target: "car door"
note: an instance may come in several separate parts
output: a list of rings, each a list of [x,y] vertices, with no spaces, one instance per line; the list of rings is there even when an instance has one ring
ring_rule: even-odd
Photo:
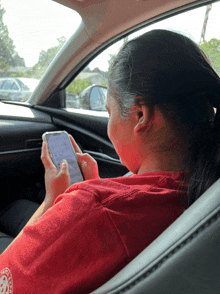
[[[123,38],[119,35],[119,41],[113,37],[108,45],[104,42],[95,48],[91,39],[89,49],[84,45],[89,39],[76,39],[79,32],[83,36],[85,28],[81,24],[73,37],[64,45],[59,41],[62,46],[56,46],[40,53],[38,63],[29,70],[25,67],[18,75],[30,74],[32,78],[39,78],[40,73],[45,75],[26,104],[17,103],[12,104],[5,102],[0,109],[1,128],[0,132],[1,140],[0,158],[2,166],[1,181],[6,200],[4,206],[18,198],[27,198],[41,203],[44,193],[43,175],[44,171],[40,159],[40,153],[42,141],[41,137],[44,132],[48,131],[65,130],[73,136],[84,152],[90,153],[98,162],[101,177],[113,177],[125,175],[129,171],[122,165],[107,135],[108,115],[106,111],[89,109],[85,107],[80,107],[79,97],[82,92],[93,85],[103,87],[107,86],[107,73],[109,65],[120,48],[127,40],[154,28],[165,28],[179,31],[186,35],[186,28],[189,35],[194,32],[193,24],[186,20],[192,20],[198,15],[203,18],[206,10],[205,6],[194,11],[163,19],[154,24],[150,25],[146,22],[147,27],[141,26],[138,31],[135,26],[130,35]],[[52,64],[49,57],[52,52],[62,48]],[[49,67],[47,73],[43,60]],[[218,11],[218,3],[215,3],[215,10]],[[196,24],[196,28],[203,29],[200,25]],[[66,19],[68,10],[63,13]],[[80,46],[81,41],[81,46],[80,50],[73,46]],[[84,54],[84,58],[76,54]],[[74,18],[71,13],[70,21]],[[63,9],[59,6],[59,12]],[[211,33],[207,30],[207,36]],[[71,96],[74,101],[71,103]],[[3,1],[4,5],[8,3]]]
[[[47,60],[45,52],[41,51],[37,52],[37,65],[33,62],[33,66],[27,66],[22,60],[19,54],[13,53],[16,58],[13,60],[6,59],[5,62],[8,66],[4,66],[4,72],[0,70],[0,75],[2,78],[6,76],[1,95],[4,95],[4,102],[0,101],[0,181],[2,198],[0,211],[7,207],[8,205],[18,199],[26,199],[34,201],[40,204],[43,200],[45,195],[44,180],[44,169],[40,158],[41,154],[42,136],[44,132],[52,131],[65,130],[73,136],[81,148],[83,152],[88,152],[97,160],[101,177],[110,177],[123,176],[127,171],[126,167],[122,166],[116,153],[107,135],[107,130],[108,116],[105,110],[100,117],[100,111],[92,111],[88,114],[77,112],[75,109],[76,104],[72,103],[72,108],[68,110],[65,106],[67,94],[65,88],[59,87],[47,96],[45,103],[33,103],[31,102],[23,103],[12,97],[17,91],[13,76],[14,77],[34,78],[38,79],[43,75],[50,63],[54,53],[59,51],[63,44],[63,39],[59,39],[59,45],[53,47],[48,43],[49,48],[46,53],[51,56]],[[68,8],[52,2],[47,11],[53,11],[54,15],[53,22],[62,14],[63,24],[65,29],[66,23],[67,16],[74,28],[74,19],[78,17],[75,12]],[[11,22],[9,21],[4,23],[8,28],[11,33],[13,30],[11,24],[17,20],[13,18],[13,9],[20,6],[15,2],[11,8],[8,2],[3,0],[0,8],[5,8],[8,17],[11,10],[12,16]],[[27,17],[29,24],[20,19],[24,23],[26,27],[32,26],[33,22],[27,14],[21,12],[21,18]],[[34,8],[26,0],[26,4],[30,9],[34,15],[37,10],[42,13],[40,6]],[[6,30],[3,38],[6,47],[10,39]],[[52,31],[50,30],[45,33],[45,37],[40,36],[39,41],[43,38],[45,42]],[[37,20],[41,24],[45,21],[48,25],[48,13],[43,21],[43,17]],[[34,51],[30,40],[31,34],[26,40],[29,48]],[[36,94],[38,94],[46,81],[44,81],[42,85],[38,85]],[[62,24],[62,19],[54,30],[56,32]],[[38,29],[43,33],[47,29],[43,26]],[[13,66],[11,61],[16,64],[20,66]],[[71,30],[68,37],[72,34],[73,28]],[[26,57],[29,58],[30,50]],[[14,39],[15,44],[20,45]],[[56,38],[60,35],[55,35],[55,42]],[[18,21],[17,28],[20,28]],[[60,100],[63,104],[58,104]],[[23,31],[23,40],[25,32]],[[22,33],[18,31],[18,35]]]
[[[65,130],[73,136],[84,152],[90,153],[98,162],[101,177],[112,177],[124,175],[127,171],[121,164],[117,155],[107,135],[108,116],[106,112],[79,108],[78,98],[81,92],[92,84],[106,86],[105,80],[88,82],[86,78],[76,85],[77,77],[83,72],[87,72],[96,68],[92,63],[100,58],[99,64],[110,60],[122,45],[130,38],[135,37],[137,29],[143,29],[142,33],[147,30],[159,28],[173,29],[185,34],[185,28],[191,27],[191,34],[196,29],[196,35],[201,35],[206,10],[206,6],[200,7],[201,3],[196,4],[201,11],[199,21],[195,21],[196,17],[189,13],[182,21],[180,16],[176,17],[176,21],[165,24],[162,20],[177,12],[174,8],[187,3],[187,1],[177,4],[177,1],[167,1],[168,5],[158,5],[156,13],[152,3],[147,10],[147,1],[143,1],[141,12],[128,22],[124,22],[122,14],[121,19],[124,27],[111,32],[105,30],[106,37],[102,39],[103,34],[97,42],[98,37],[94,34],[89,43],[89,37],[83,48],[89,47],[80,51],[75,46],[81,41],[76,34],[63,48],[62,39],[58,45],[52,45],[48,50],[42,47],[39,51],[39,60],[31,66],[31,71],[26,65],[23,74],[34,74],[30,77],[43,78],[27,103],[5,102],[0,102],[0,161],[1,165],[0,176],[1,191],[2,197],[1,210],[17,199],[25,198],[41,203],[44,197],[44,170],[40,158],[42,139],[42,134],[47,131]],[[60,46],[61,51],[53,62],[50,53]],[[213,37],[210,33],[208,27],[206,33],[207,43],[213,38],[220,39],[217,35]],[[49,24],[49,16],[46,23],[40,19],[44,30],[54,26]],[[60,5],[57,18],[63,14],[67,18],[68,11],[64,11]],[[110,46],[107,55],[101,52],[110,45],[115,46],[115,52]],[[2,0],[0,5],[5,5],[7,13],[9,13],[8,2]],[[212,6],[212,11],[219,11],[219,2]],[[76,26],[71,21],[71,17],[67,26],[72,28]],[[67,98],[71,100],[71,94],[74,99],[74,103],[67,104]],[[216,64],[214,54],[210,53],[213,58],[213,64]],[[128,38],[128,33],[125,29],[134,34]],[[29,47],[34,42],[28,38]],[[88,35],[92,27],[83,33]],[[180,10],[186,11],[191,7],[185,7]],[[218,45],[215,49],[215,54],[219,52]],[[121,39],[125,35],[123,39],[116,44],[117,39]],[[38,13],[32,12],[32,18]],[[49,68],[46,73],[45,63]],[[52,37],[49,31],[47,38]],[[39,31],[31,31],[36,35]],[[53,9],[51,9],[47,16],[52,13]],[[39,10],[39,16],[44,12]],[[114,19],[115,24],[119,20]],[[198,43],[201,37],[197,37]],[[201,45],[207,45],[204,41]],[[35,21],[31,20],[29,25]],[[208,24],[210,23],[211,15]]]

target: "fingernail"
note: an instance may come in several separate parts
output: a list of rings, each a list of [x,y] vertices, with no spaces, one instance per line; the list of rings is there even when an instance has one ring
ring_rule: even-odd
[[[62,164],[67,164],[69,163],[65,160],[67,159],[63,159],[61,163]]]

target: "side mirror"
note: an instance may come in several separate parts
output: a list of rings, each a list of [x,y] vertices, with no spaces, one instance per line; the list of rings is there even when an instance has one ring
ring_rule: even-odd
[[[89,100],[90,98],[90,108],[91,110],[102,111],[106,111],[107,97],[107,88],[103,86],[93,86],[91,90]]]

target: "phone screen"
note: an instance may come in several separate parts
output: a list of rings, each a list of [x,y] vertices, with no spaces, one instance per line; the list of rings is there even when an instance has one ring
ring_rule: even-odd
[[[68,135],[66,132],[55,132],[53,133],[47,133],[46,136],[47,141],[52,158],[58,170],[60,170],[60,165],[63,159],[66,159],[68,163],[69,170],[70,176],[70,180],[71,184],[75,184],[74,183],[83,181],[83,177],[78,164],[76,155]]]

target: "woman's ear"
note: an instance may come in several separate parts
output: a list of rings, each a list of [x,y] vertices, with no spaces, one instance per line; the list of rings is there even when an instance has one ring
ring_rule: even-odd
[[[135,117],[136,121],[136,124],[134,128],[135,133],[141,132],[145,131],[148,126],[149,126],[149,122],[151,119],[153,115],[153,109],[145,105],[142,105],[136,109]]]

